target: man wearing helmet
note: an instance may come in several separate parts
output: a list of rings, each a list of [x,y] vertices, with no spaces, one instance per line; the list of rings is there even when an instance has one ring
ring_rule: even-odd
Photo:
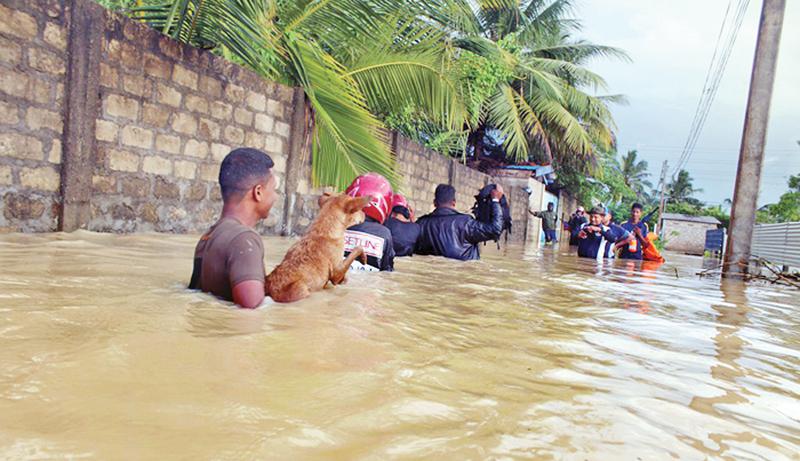
[[[365,222],[351,227],[345,233],[345,258],[355,248],[361,246],[364,250],[368,260],[366,265],[356,261],[351,265],[351,270],[364,271],[392,271],[395,254],[391,232],[383,225],[389,216],[393,193],[390,183],[382,176],[376,173],[367,173],[356,178],[350,186],[346,189],[345,193],[353,197],[371,196],[372,200],[363,210],[366,216]]]
[[[413,215],[406,199],[402,194],[394,194],[392,204],[391,215],[385,224],[392,234],[393,243],[395,255],[399,257],[406,256],[412,256],[418,238],[420,234],[420,227],[418,223],[413,222]]]
[[[415,251],[417,254],[443,256],[454,259],[465,260],[480,260],[479,243],[496,239],[502,232],[504,217],[500,203],[500,199],[504,196],[503,188],[499,185],[491,191],[491,220],[485,223],[475,220],[472,216],[460,213],[456,209],[456,192],[454,187],[446,184],[439,184],[435,190],[434,211],[418,220],[421,231]]]

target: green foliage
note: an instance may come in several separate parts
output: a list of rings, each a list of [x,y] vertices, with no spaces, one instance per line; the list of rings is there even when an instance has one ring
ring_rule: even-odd
[[[702,189],[698,189],[693,186],[693,180],[688,171],[682,169],[679,172],[677,177],[668,185],[669,197],[670,202],[681,204],[687,204],[697,208],[701,208],[705,205],[693,196],[695,193],[702,192]]]
[[[777,203],[768,205],[757,212],[757,223],[770,223],[793,222],[800,221],[800,174],[797,175],[792,175],[787,182],[789,187],[789,191],[783,194]]]
[[[647,190],[653,187],[651,182],[647,179],[650,175],[648,172],[648,162],[641,160],[637,160],[638,151],[634,150],[630,150],[626,155],[623,155],[620,168],[624,182],[630,189],[634,191],[637,197],[641,201],[648,201]]]
[[[450,10],[449,19],[441,22],[444,36],[451,38],[460,52],[456,54],[461,69],[471,142],[475,151],[483,145],[483,133],[498,130],[501,134],[504,155],[509,161],[525,162],[542,153],[546,162],[575,157],[592,160],[594,144],[608,149],[612,141],[613,120],[607,106],[610,102],[620,102],[621,98],[595,97],[588,92],[606,87],[603,79],[582,66],[591,58],[611,56],[626,58],[619,50],[573,39],[572,35],[578,28],[578,22],[568,17],[571,2],[567,0],[508,0],[482,1],[452,0],[461,7]]]
[[[417,111],[410,103],[403,107],[390,113],[381,116],[387,127],[428,148],[450,156],[463,156],[467,133],[443,129],[437,124],[427,119],[425,114]]]
[[[139,5],[138,4],[137,0],[94,0],[98,3],[106,8],[117,11],[129,10]]]
[[[587,207],[601,203],[610,209],[619,220],[628,219],[631,205],[636,202],[642,203],[646,208],[652,204],[648,200],[643,200],[630,185],[630,180],[626,181],[626,177],[615,150],[600,151],[596,168],[590,168],[581,164],[561,164],[558,168],[558,181],[574,194],[580,203]]]
[[[458,64],[459,76],[465,89],[464,99],[470,119],[473,125],[478,124],[481,114],[481,108],[495,91],[500,83],[510,80],[513,76],[513,72],[504,62],[476,54],[464,49],[459,55]]]

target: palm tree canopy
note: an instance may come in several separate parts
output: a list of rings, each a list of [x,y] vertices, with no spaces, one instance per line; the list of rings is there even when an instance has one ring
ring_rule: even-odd
[[[620,167],[624,182],[630,188],[636,193],[638,198],[643,198],[647,189],[652,189],[652,184],[647,178],[651,177],[648,171],[648,165],[647,161],[637,159],[638,153],[636,150],[631,150],[622,156],[622,161]]]

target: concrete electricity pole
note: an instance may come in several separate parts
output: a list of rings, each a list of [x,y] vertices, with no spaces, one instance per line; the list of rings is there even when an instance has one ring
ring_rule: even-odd
[[[733,277],[747,273],[751,254],[752,233],[754,228],[765,142],[782,26],[786,0],[764,0],[762,9],[747,106],[732,208],[730,229],[723,269],[723,277]]]
[[[662,170],[660,180],[660,197],[658,219],[655,227],[656,235],[661,229],[661,224],[666,204],[666,199],[665,195],[666,187],[666,178],[668,167],[668,161],[664,160],[662,167]]]

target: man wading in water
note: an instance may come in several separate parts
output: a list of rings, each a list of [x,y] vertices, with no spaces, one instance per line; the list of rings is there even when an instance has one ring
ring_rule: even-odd
[[[260,305],[265,297],[264,284],[265,280],[264,251],[261,237],[254,229],[256,224],[267,217],[278,196],[275,190],[277,181],[270,171],[274,164],[271,158],[260,150],[249,148],[240,148],[232,151],[225,157],[220,168],[219,179],[223,204],[222,216],[200,239],[195,251],[194,268],[189,288],[208,292],[246,308],[254,308]]]
[[[422,255],[432,255],[461,260],[480,260],[479,243],[499,238],[503,227],[503,214],[500,201],[504,194],[502,187],[498,184],[491,192],[491,221],[486,223],[475,220],[470,216],[456,211],[456,189],[446,184],[439,184],[435,191],[434,205],[436,209],[431,213],[419,219],[420,233],[416,246],[416,253]]]
[[[534,216],[542,219],[542,226],[545,236],[545,243],[556,243],[558,242],[556,234],[556,226],[558,218],[554,209],[554,203],[548,203],[546,211],[537,211],[527,210]]]

